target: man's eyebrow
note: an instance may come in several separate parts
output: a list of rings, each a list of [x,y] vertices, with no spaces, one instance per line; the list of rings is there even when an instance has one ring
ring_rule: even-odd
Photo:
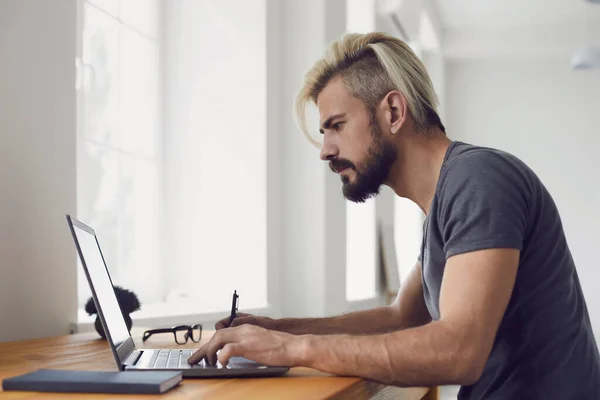
[[[321,129],[329,129],[333,121],[333,120],[346,116],[346,113],[339,113],[341,114],[336,114],[331,116],[321,125]]]

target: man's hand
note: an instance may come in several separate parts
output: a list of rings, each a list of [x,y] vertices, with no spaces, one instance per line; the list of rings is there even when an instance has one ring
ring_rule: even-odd
[[[261,327],[246,324],[242,326],[218,330],[208,343],[195,352],[188,360],[188,364],[196,364],[205,358],[210,365],[216,364],[217,358],[222,365],[226,365],[231,357],[241,356],[259,363],[272,366],[288,366],[297,365],[302,356],[303,346],[305,341],[304,337],[265,329]]]
[[[216,323],[215,329],[218,330],[230,327],[235,327],[247,324],[259,326],[268,329],[275,329],[275,322],[272,318],[259,316],[255,316],[250,314],[242,313],[238,313],[231,326],[229,317],[224,318]]]

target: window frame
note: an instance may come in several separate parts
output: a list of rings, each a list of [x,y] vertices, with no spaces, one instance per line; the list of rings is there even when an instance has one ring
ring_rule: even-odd
[[[267,307],[240,310],[248,313],[279,317],[281,309],[280,277],[281,253],[281,220],[282,210],[280,165],[282,161],[280,154],[281,141],[279,133],[281,120],[280,87],[281,65],[279,48],[281,44],[277,33],[280,27],[278,19],[279,7],[277,0],[266,0],[266,48],[267,56],[266,69],[267,98],[266,135],[266,183],[267,247],[266,255],[267,265]],[[138,311],[130,315],[135,326],[151,328],[183,324],[203,323],[207,325],[215,322],[227,316],[228,311],[218,312],[190,313],[184,310],[178,313],[175,307],[169,307],[169,303],[157,303],[158,308],[172,309],[172,312]],[[84,123],[85,101],[80,93],[84,67],[82,63],[85,3],[89,0],[77,0],[77,39],[76,62],[77,76],[76,80],[77,100],[77,142],[76,149],[78,161],[82,150]],[[87,316],[82,308],[78,307],[77,320],[70,325],[71,333],[94,331],[95,316]],[[164,75],[164,59],[166,52],[164,48],[164,4],[161,0],[159,15],[159,74]],[[158,151],[160,188],[159,208],[164,208],[165,201],[164,188],[164,156]],[[159,240],[164,244],[164,212],[161,212],[159,223]],[[164,90],[161,82],[159,95],[161,115],[164,107],[162,92]],[[160,131],[164,132],[164,118],[160,117]],[[164,135],[160,133],[158,143],[164,142]],[[162,266],[166,256],[164,250],[161,254]],[[231,293],[223,293],[227,298]]]

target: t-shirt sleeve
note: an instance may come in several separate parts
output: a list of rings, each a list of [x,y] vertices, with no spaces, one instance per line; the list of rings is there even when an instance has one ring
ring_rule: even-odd
[[[439,205],[438,222],[443,240],[446,259],[458,254],[490,248],[511,248],[522,250],[527,220],[528,199],[527,180],[515,162],[506,156],[484,151],[459,156],[446,166],[445,176],[439,188]]]

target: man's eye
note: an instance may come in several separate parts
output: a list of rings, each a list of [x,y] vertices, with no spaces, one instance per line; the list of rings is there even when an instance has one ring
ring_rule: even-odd
[[[341,128],[343,124],[343,122],[337,122],[339,123],[334,123],[332,126],[333,129],[337,131],[339,131]]]

